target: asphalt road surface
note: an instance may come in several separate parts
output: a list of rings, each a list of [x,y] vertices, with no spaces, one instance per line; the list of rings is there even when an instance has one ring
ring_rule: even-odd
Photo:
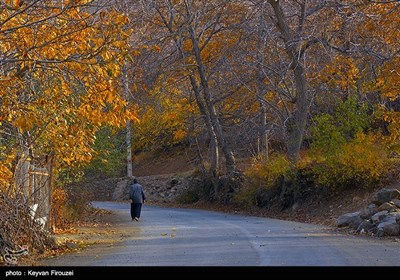
[[[132,222],[129,213],[129,204],[109,202],[93,202],[95,207],[116,211],[115,229],[125,232],[123,240],[112,245],[94,245],[83,251],[45,261],[42,265],[55,266],[400,266],[400,242],[355,236],[350,236],[333,232],[332,229],[315,225],[264,218],[238,215],[232,215],[210,211],[166,208],[144,205],[140,222]]]

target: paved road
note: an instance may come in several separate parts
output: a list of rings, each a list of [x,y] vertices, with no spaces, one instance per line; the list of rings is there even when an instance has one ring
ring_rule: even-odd
[[[117,212],[116,228],[126,232],[124,241],[111,245],[95,245],[77,254],[72,254],[47,261],[43,265],[70,266],[377,266],[400,266],[400,242],[344,235],[333,232],[329,229],[314,225],[265,218],[226,214],[209,211],[165,208],[144,205],[140,222],[130,222],[128,204],[108,202],[95,202],[93,206]]]

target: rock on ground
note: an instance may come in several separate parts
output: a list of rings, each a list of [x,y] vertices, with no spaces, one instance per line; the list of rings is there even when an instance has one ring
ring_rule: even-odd
[[[385,219],[388,213],[389,212],[385,210],[380,212],[379,212],[373,215],[371,219],[374,224],[376,225],[380,223],[381,221]]]
[[[373,198],[372,203],[362,209],[361,211],[357,212],[344,214],[337,219],[337,227],[343,227],[347,226],[354,229],[359,233],[375,233],[378,237],[387,236],[400,236],[400,191],[396,189],[388,189],[384,188],[376,193]]]
[[[400,191],[396,189],[388,189],[384,188],[379,191],[374,198],[373,201],[375,204],[380,205],[386,202],[388,202],[392,200],[392,199],[396,199],[400,198]]]
[[[369,219],[375,214],[378,212],[378,207],[374,204],[369,204],[368,206],[362,209],[360,213],[360,217],[363,219]]]
[[[337,222],[337,226],[339,227],[343,227],[348,226],[352,228],[357,229],[359,226],[363,221],[363,220],[360,216],[360,212],[356,212],[352,213],[348,213],[343,215],[338,218]]]
[[[400,234],[400,226],[396,221],[396,217],[392,216],[389,216],[386,218],[377,226],[378,230],[378,236],[396,236]]]

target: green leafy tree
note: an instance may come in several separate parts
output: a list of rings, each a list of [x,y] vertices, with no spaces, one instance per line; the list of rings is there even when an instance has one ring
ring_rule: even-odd
[[[312,129],[312,136],[313,142],[311,147],[315,150],[320,150],[326,153],[333,153],[344,144],[354,139],[358,133],[362,133],[369,129],[371,124],[371,117],[368,113],[368,108],[367,104],[360,102],[356,96],[349,96],[345,101],[341,101],[336,108],[333,114],[324,113],[315,117],[314,119],[315,125]]]
[[[123,176],[126,163],[126,154],[124,134],[120,129],[116,130],[108,126],[106,127],[102,127],[96,134],[96,138],[93,149],[96,153],[93,158],[89,165],[85,167],[84,171],[85,177],[106,177],[104,178]]]

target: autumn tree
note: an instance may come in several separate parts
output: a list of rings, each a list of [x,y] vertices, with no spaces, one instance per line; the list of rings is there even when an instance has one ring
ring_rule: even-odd
[[[227,174],[231,175],[235,172],[236,166],[232,150],[226,139],[221,123],[220,112],[217,107],[218,98],[221,97],[217,91],[216,79],[219,78],[214,69],[215,65],[220,65],[224,58],[226,58],[228,48],[235,44],[235,38],[230,27],[238,21],[241,11],[234,1],[176,1],[153,1],[145,7],[148,18],[157,34],[163,34],[160,39],[162,47],[161,52],[168,55],[163,64],[174,71],[177,76],[183,78],[179,81],[190,85],[190,90],[206,125],[212,149],[210,172],[214,176],[218,176],[220,163],[220,149],[224,155]],[[232,13],[237,15],[232,18]]]
[[[287,153],[292,162],[297,162],[299,158],[299,154],[306,126],[309,109],[311,100],[307,86],[306,72],[307,62],[305,59],[307,50],[308,38],[312,37],[313,29],[307,29],[307,18],[311,16],[307,1],[296,1],[296,3],[284,3],[285,1],[268,0],[273,10],[273,14],[279,35],[279,37],[282,42],[282,47],[288,59],[287,65],[289,70],[293,73],[294,87],[288,92],[292,97],[292,102],[294,107],[285,124],[287,136]],[[294,13],[295,21],[289,21],[287,13]]]
[[[129,19],[108,6],[107,1],[3,1],[0,7],[0,84],[0,101],[1,105],[0,118],[2,139],[0,143],[1,175],[3,187],[9,185],[17,160],[22,158],[34,160],[54,152],[58,167],[73,165],[89,161],[93,154],[92,146],[95,133],[103,124],[124,125],[126,119],[135,119],[133,112],[127,109],[125,100],[120,93],[119,77],[121,73],[120,65],[127,50],[127,39],[130,35],[130,30],[124,28]]]
[[[330,18],[334,24],[325,26],[320,41],[330,55],[324,66],[317,75],[313,75],[314,81],[320,92],[324,89],[342,99],[352,94],[369,103],[377,119],[383,117],[384,120],[375,120],[381,123],[380,132],[384,134],[383,140],[390,146],[395,147],[398,140],[397,112],[400,108],[396,105],[398,101],[397,89],[399,76],[396,71],[399,50],[398,37],[399,39],[398,24],[399,3],[392,1],[363,1],[356,0],[327,5],[323,12],[317,18],[318,22],[325,18]],[[332,99],[325,98],[327,106],[331,105]]]
[[[369,43],[360,51],[370,58],[371,63],[369,74],[370,79],[364,88],[368,91],[377,92],[382,99],[379,102],[379,111],[382,111],[382,116],[384,121],[387,125],[382,128],[383,140],[389,147],[393,151],[399,153],[400,141],[400,108],[399,104],[400,96],[400,75],[398,71],[400,64],[400,32],[399,27],[400,21],[399,17],[400,9],[400,4],[395,1],[382,1],[384,2],[371,3],[362,9],[362,29],[359,30],[361,37]]]
[[[358,70],[351,56],[341,51],[350,45],[348,38],[352,36],[344,31],[348,29],[354,34],[355,27],[348,18],[348,14],[352,13],[355,3],[348,4],[335,1],[281,1],[269,0],[267,1],[248,1],[248,5],[252,7],[253,17],[248,23],[254,31],[249,33],[246,49],[250,55],[250,64],[248,58],[243,64],[253,69],[252,80],[246,82],[247,89],[258,97],[260,104],[260,132],[263,149],[265,151],[267,125],[266,121],[267,115],[272,116],[269,126],[276,123],[282,128],[286,146],[287,154],[292,163],[298,162],[300,150],[307,128],[307,122],[310,116],[310,108],[314,99],[327,100],[330,93],[323,90],[324,79],[330,79],[332,86],[335,82],[338,90],[347,92],[356,84],[358,77]],[[335,78],[330,74],[336,74]],[[324,70],[331,69],[331,72]]]

